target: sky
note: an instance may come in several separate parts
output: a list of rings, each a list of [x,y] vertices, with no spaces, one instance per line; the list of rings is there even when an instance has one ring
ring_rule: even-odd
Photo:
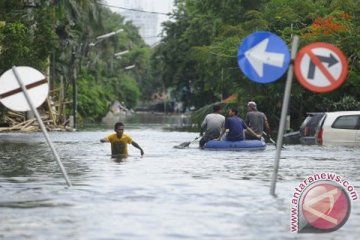
[[[109,5],[114,6],[128,8],[135,8],[137,2],[139,2],[142,8],[141,10],[146,11],[164,13],[169,13],[172,11],[173,5],[173,0],[105,0],[104,2]],[[157,32],[160,33],[161,31],[161,22],[168,20],[168,16],[167,16],[163,14],[159,14],[158,17],[159,20],[157,28]],[[109,8],[113,10],[113,11],[121,13],[122,9],[116,8]]]
[[[155,11],[162,12],[167,12],[171,10],[171,8],[173,0],[131,0],[133,1],[125,0],[105,0],[106,3],[110,5],[112,5],[124,7],[128,7],[129,6],[125,6],[126,2],[135,2],[139,1],[141,4],[143,8],[143,10]]]

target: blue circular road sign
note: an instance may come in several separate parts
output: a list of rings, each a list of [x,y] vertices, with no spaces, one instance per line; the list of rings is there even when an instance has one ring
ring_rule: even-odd
[[[256,32],[247,36],[239,48],[237,58],[238,64],[243,73],[251,80],[260,83],[270,83],[279,79],[286,71],[290,62],[290,55],[287,44],[278,36],[270,32]]]

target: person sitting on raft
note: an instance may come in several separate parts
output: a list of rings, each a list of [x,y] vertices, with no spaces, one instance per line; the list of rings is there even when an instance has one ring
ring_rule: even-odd
[[[206,115],[201,125],[200,136],[202,136],[201,141],[200,139],[199,144],[200,148],[203,148],[206,143],[211,140],[216,139],[218,138],[221,132],[221,130],[224,126],[225,121],[225,117],[221,114],[222,109],[220,105],[216,105],[214,106],[213,107],[213,113],[210,113]]]
[[[244,130],[246,130],[249,132],[258,139],[261,139],[262,135],[258,134],[257,134],[250,128],[249,128],[241,118],[237,116],[238,112],[235,108],[232,108],[228,110],[228,116],[225,121],[225,124],[221,131],[220,138],[219,136],[218,140],[221,140],[223,135],[225,134],[226,130],[228,130],[224,140],[229,141],[240,141],[244,140]]]
[[[247,129],[252,129],[255,133],[260,134],[266,133],[264,131],[265,128],[267,134],[265,134],[269,139],[271,138],[270,133],[271,133],[270,128],[268,121],[268,120],[265,114],[257,109],[257,105],[254,101],[250,101],[247,105],[248,111],[245,118],[245,124],[250,127]],[[245,133],[246,139],[254,139],[254,136],[246,131]]]

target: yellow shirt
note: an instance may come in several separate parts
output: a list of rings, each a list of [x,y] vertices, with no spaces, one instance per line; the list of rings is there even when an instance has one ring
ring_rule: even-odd
[[[122,154],[123,155],[127,155],[128,153],[127,148],[127,144],[131,144],[132,142],[132,138],[129,136],[125,134],[123,134],[121,138],[118,137],[116,133],[109,135],[107,138],[111,144],[111,149],[112,155],[118,155]]]

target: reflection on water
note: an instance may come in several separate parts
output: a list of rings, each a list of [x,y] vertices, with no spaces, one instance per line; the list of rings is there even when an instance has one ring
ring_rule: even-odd
[[[116,114],[110,116],[112,117],[108,117],[102,122],[106,125],[113,126],[116,122],[120,121],[133,126],[156,125],[160,126],[164,128],[176,128],[174,129],[183,128],[188,128],[192,125],[190,117],[190,113],[169,113],[147,112],[136,112],[138,113],[120,114]]]
[[[196,137],[196,133],[168,131],[152,126],[139,128],[128,128],[127,132],[141,145],[145,152],[143,158],[135,147],[129,146],[129,158],[111,158],[109,144],[99,142],[100,138],[112,132],[112,128],[93,131],[58,133],[50,133],[71,181],[74,187],[67,188],[59,168],[41,133],[23,134],[0,134],[0,239],[294,239],[356,239],[360,231],[360,208],[358,202],[354,202],[349,220],[339,231],[325,234],[290,234],[290,217],[291,197],[296,186],[306,177],[319,172],[335,172],[352,183],[359,190],[360,176],[359,148],[329,148],[314,146],[288,145],[282,152],[279,173],[279,179],[276,190],[278,198],[271,197],[269,193],[275,153],[275,147],[270,145],[265,151],[255,152],[220,152],[198,150],[196,142],[188,148],[176,150],[173,146],[192,140]]]

